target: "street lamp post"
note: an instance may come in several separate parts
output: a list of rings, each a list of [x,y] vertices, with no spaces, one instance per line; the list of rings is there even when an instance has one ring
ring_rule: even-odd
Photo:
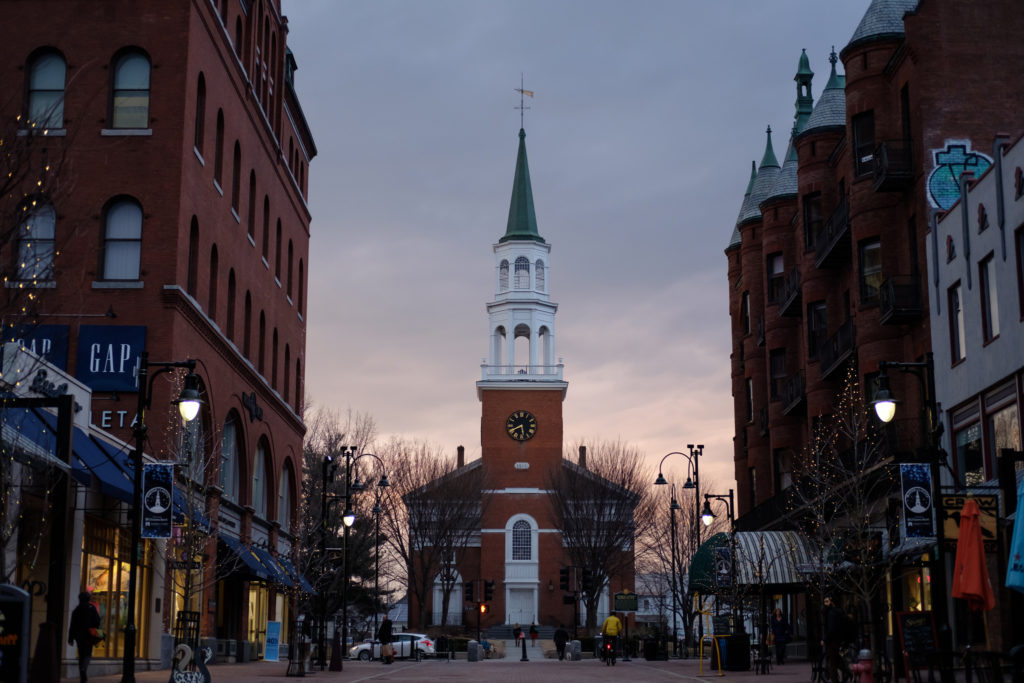
[[[729,489],[728,494],[718,494],[704,493],[704,505],[701,515],[702,520],[706,526],[710,526],[715,516],[710,507],[709,501],[713,499],[727,503],[730,523],[730,579],[732,591],[732,606],[734,629],[742,629],[737,608],[736,562],[735,541],[735,533],[734,494],[733,489]]]
[[[938,625],[940,651],[944,653],[952,652],[952,647],[946,591],[944,548],[945,542],[943,520],[938,512],[941,508],[941,478],[942,452],[940,442],[943,429],[938,420],[938,409],[935,386],[934,361],[932,352],[926,352],[924,362],[908,362],[880,361],[875,396],[873,403],[877,415],[882,422],[889,423],[895,416],[897,402],[890,391],[887,370],[894,369],[913,374],[921,383],[923,395],[922,434],[922,445],[927,451],[932,489],[932,505],[935,515],[936,549],[930,573],[933,612]],[[940,657],[940,670],[942,683],[953,683],[953,672],[946,657]]]
[[[379,533],[380,522],[379,518],[381,513],[380,500],[380,487],[375,488],[375,504],[372,511],[374,515],[375,525],[375,537],[374,541],[375,555],[374,582],[374,638],[378,629],[378,618],[380,598],[379,583],[379,554],[380,532]]]
[[[699,515],[700,506],[699,499],[699,457],[703,451],[703,444],[698,444],[695,449],[694,444],[688,444],[689,454],[681,452],[671,452],[665,455],[659,463],[659,473],[654,485],[664,485],[668,483],[663,474],[662,465],[669,456],[680,455],[687,459],[688,464],[687,479],[681,488],[694,490],[695,512]],[[675,512],[681,509],[675,497],[675,487],[673,483],[670,507],[671,533],[671,589],[673,601],[673,652],[678,657],[678,631],[677,616],[679,611],[678,602],[678,580],[676,562],[676,531]],[[700,532],[698,524],[695,528],[695,543],[694,552],[699,547]],[[693,472],[693,478],[689,477],[691,467]]]
[[[136,422],[133,429],[134,447],[132,454],[133,480],[132,518],[127,611],[125,617],[122,683],[135,683],[135,655],[137,635],[135,620],[136,598],[138,586],[138,556],[140,552],[141,536],[143,447],[146,435],[145,412],[151,405],[152,384],[157,376],[179,368],[188,370],[182,391],[178,399],[173,402],[177,404],[183,421],[188,422],[197,416],[201,403],[198,377],[194,374],[196,360],[165,362],[150,362],[148,352],[142,351],[137,372],[138,389]],[[156,368],[155,373],[149,374],[149,368]]]

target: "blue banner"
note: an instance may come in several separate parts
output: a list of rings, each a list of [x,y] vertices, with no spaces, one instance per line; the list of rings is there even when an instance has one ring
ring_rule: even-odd
[[[173,463],[148,463],[143,466],[143,484],[142,499],[141,534],[142,538],[170,538],[172,534],[173,516]]]
[[[119,326],[109,325],[97,326],[83,325],[79,327],[76,377],[95,391],[137,392],[137,373],[141,354],[145,348],[146,334],[146,326]]]
[[[279,646],[281,631],[281,622],[277,621],[268,621],[266,625],[266,635],[264,657],[264,661],[279,661]]]
[[[931,538],[936,536],[933,518],[934,502],[932,496],[932,491],[930,465],[919,463],[905,463],[900,465],[904,516],[905,522],[905,533],[907,538]]]
[[[66,371],[67,365],[69,338],[69,325],[53,325],[5,324],[3,330],[3,342],[15,342],[60,369]]]

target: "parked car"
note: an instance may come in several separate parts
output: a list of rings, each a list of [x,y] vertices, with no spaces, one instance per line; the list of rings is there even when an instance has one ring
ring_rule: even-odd
[[[413,658],[418,661],[426,657],[432,657],[436,655],[434,643],[427,635],[414,633],[399,633],[394,635],[393,647],[395,658]],[[381,644],[376,640],[371,640],[352,647],[349,654],[350,658],[366,661],[380,658]]]

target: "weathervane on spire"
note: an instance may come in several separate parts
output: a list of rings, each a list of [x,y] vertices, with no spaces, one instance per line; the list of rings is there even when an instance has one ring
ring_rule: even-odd
[[[524,128],[524,110],[531,108],[524,105],[524,96],[534,97],[534,91],[523,89],[523,75],[521,72],[521,83],[520,88],[514,90],[520,93],[520,105],[514,108],[520,110],[521,120],[521,129]]]

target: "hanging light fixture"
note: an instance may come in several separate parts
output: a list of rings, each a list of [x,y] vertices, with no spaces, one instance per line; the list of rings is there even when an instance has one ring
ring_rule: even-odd
[[[893,397],[889,387],[889,379],[885,371],[881,371],[876,380],[877,387],[874,400],[872,401],[876,414],[881,421],[885,423],[891,422],[894,417],[896,408],[896,401]]]
[[[178,406],[181,417],[186,422],[192,421],[198,414],[202,402],[199,392],[199,377],[190,371],[184,382],[184,387],[179,397],[174,403]]]

